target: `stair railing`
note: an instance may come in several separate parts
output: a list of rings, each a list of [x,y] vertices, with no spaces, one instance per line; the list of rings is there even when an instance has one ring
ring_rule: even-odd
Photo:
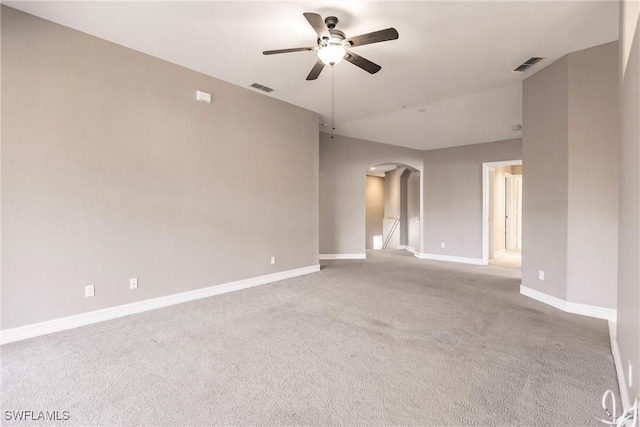
[[[386,249],[389,242],[394,233],[398,227],[400,218],[398,217],[396,217],[392,225],[391,229],[383,245],[382,249]]]

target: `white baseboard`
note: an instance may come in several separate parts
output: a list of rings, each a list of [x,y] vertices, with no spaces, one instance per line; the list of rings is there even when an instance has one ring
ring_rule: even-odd
[[[557,308],[563,311],[570,313],[583,315],[615,322],[617,318],[617,313],[615,309],[611,309],[583,304],[570,302],[538,291],[522,285],[521,284],[520,289],[521,294]]]
[[[628,390],[621,357],[617,340],[616,321],[609,321],[610,340],[612,353],[618,381],[622,407],[625,411],[629,408],[630,404]]]
[[[617,342],[617,320],[609,320],[608,322],[610,338],[612,342]]]
[[[117,318],[212,296],[257,286],[291,278],[316,272],[320,270],[319,264],[306,267],[270,274],[195,290],[113,307],[19,327],[0,331],[0,345],[87,325]]]
[[[496,258],[506,253],[506,249],[502,249],[494,253],[493,257],[491,258]]]
[[[353,253],[349,254],[320,254],[319,257],[320,260],[347,260],[362,259],[366,259],[366,253]]]
[[[423,253],[416,253],[414,254],[417,258],[424,259],[442,261],[461,263],[477,265],[487,265],[482,259],[478,258],[473,258],[453,256],[435,254]]]
[[[400,248],[414,254],[414,256],[417,252],[414,248],[407,245],[404,245]]]
[[[629,407],[629,398],[623,366],[617,341],[617,310],[569,302],[521,285],[520,286],[520,293],[526,296],[569,313],[578,314],[601,319],[608,320],[611,349],[617,376],[621,401],[624,411]]]

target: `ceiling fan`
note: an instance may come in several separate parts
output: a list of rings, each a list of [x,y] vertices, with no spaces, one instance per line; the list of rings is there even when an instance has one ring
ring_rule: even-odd
[[[379,72],[382,67],[352,52],[350,48],[363,45],[398,39],[398,32],[393,27],[353,37],[347,38],[343,32],[335,28],[338,23],[338,18],[331,16],[324,19],[317,13],[305,12],[304,16],[318,35],[317,45],[312,47],[304,47],[264,51],[263,55],[268,55],[304,51],[317,51],[318,59],[305,80],[316,80],[326,64],[332,66],[344,59],[372,74]]]

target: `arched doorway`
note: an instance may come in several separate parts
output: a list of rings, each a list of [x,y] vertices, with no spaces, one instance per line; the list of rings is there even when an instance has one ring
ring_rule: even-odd
[[[414,253],[419,251],[420,233],[420,172],[416,169],[404,164],[394,163],[384,163],[371,166],[366,172],[367,177],[366,186],[366,237],[365,248],[369,250],[390,249],[403,249]]]

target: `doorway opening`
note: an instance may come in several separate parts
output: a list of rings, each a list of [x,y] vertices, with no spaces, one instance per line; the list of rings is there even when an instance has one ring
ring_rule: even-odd
[[[522,183],[523,177],[521,160],[511,160],[513,161],[491,162],[483,163],[483,263],[521,269],[522,231]]]
[[[366,249],[402,249],[415,253],[419,251],[420,233],[420,171],[404,164],[386,163],[371,166],[366,173]]]

